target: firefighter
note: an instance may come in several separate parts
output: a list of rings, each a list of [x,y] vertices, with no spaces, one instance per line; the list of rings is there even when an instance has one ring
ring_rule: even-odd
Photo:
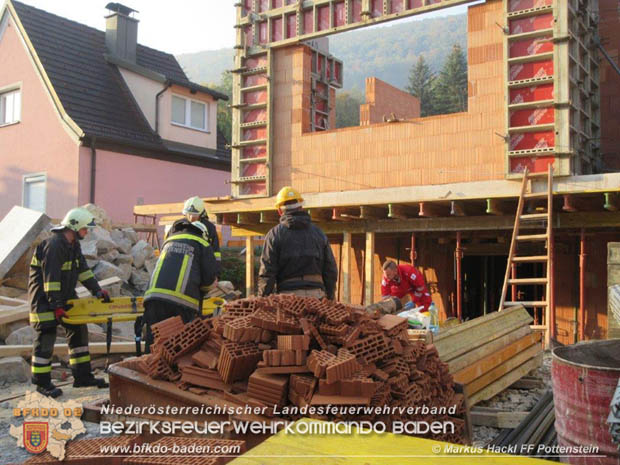
[[[321,229],[312,223],[309,214],[302,209],[303,199],[298,191],[288,186],[281,189],[277,196],[275,205],[280,216],[280,223],[267,233],[261,258],[258,282],[259,296],[267,296],[275,292],[316,297],[326,297],[332,301],[335,297],[335,291],[338,274],[337,266],[328,239]]]
[[[415,306],[420,306],[424,307],[424,311],[428,310],[432,302],[423,275],[413,266],[405,264],[397,265],[393,260],[386,260],[383,265],[383,278],[381,284],[381,293],[383,298],[393,296],[402,299],[408,294]]]
[[[210,244],[217,262],[216,275],[219,276],[221,269],[221,256],[219,240],[215,225],[209,221],[203,200],[200,197],[197,196],[186,199],[182,213],[189,222],[199,221],[206,226],[208,233],[207,239]]]
[[[88,343],[88,331],[86,325],[71,325],[62,323],[62,318],[67,316],[66,310],[70,308],[67,304],[67,300],[77,298],[75,288],[78,280],[95,296],[106,302],[111,302],[108,292],[101,289],[93,273],[89,268],[81,251],[79,240],[84,238],[89,228],[95,226],[93,215],[85,208],[75,208],[68,212],[59,226],[52,228],[52,236],[38,244],[31,261],[29,280],[30,322],[36,332],[33,348],[32,365],[32,383],[36,385],[38,393],[55,398],[61,395],[62,391],[51,382],[51,363],[58,324],[65,326],[68,341],[71,367],[74,379],[73,386],[78,387],[96,386],[103,389],[109,385],[104,380],[92,376]]]
[[[208,288],[216,279],[216,262],[212,248],[208,241],[208,229],[201,221],[191,222],[184,219],[175,222],[164,244],[156,265],[144,298],[144,322],[147,326],[146,347],[146,353],[150,353],[150,346],[153,341],[151,326],[156,323],[175,316],[181,316],[184,323],[188,323],[201,313],[202,300]]]

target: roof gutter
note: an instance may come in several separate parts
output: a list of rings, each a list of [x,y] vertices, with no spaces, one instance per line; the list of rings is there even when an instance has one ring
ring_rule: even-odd
[[[172,84],[169,80],[166,80],[164,86],[161,91],[158,92],[155,97],[155,127],[154,129],[156,134],[159,134],[159,99],[162,94],[169,88],[173,85]]]
[[[96,176],[96,138],[97,137],[93,136],[90,141],[91,159],[90,182],[90,203],[95,204],[95,198]]]

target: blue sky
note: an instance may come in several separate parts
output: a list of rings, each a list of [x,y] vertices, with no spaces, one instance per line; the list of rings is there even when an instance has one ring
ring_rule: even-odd
[[[122,0],[119,2],[139,11],[136,17],[140,20],[138,40],[141,44],[175,54],[186,53],[232,47],[234,43],[234,29],[235,15],[234,0]],[[105,7],[109,0],[21,0],[22,2],[50,12],[102,30],[105,26],[104,17],[107,11]],[[463,13],[468,8],[463,5],[407,19],[412,20]]]

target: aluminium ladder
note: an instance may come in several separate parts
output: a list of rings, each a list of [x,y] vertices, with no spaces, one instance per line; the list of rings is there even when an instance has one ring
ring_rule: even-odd
[[[553,209],[553,195],[552,191],[553,181],[552,166],[549,165],[547,175],[547,192],[528,193],[528,182],[532,176],[527,168],[525,169],[519,198],[503,287],[498,311],[514,306],[519,305],[536,310],[540,308],[544,309],[543,325],[532,325],[532,330],[545,331],[545,346],[549,347],[551,340],[555,335],[553,324],[555,318],[553,304],[553,256],[554,244],[552,227]],[[520,301],[516,290],[517,286],[545,286],[545,291],[541,300]],[[542,263],[544,270],[543,276],[535,277],[523,277],[517,278],[516,273],[518,265],[528,263]],[[526,242],[545,245],[546,253],[538,255],[517,255],[518,245]],[[539,212],[540,207],[533,209],[533,213],[524,212],[526,202],[546,199],[545,212]],[[545,233],[531,234],[523,234],[519,232],[524,223],[531,225],[530,229],[544,229]],[[509,285],[513,287],[512,300],[506,300]]]

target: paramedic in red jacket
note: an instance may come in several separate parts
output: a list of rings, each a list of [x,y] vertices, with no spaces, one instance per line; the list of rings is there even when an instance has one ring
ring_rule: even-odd
[[[392,296],[402,299],[406,294],[410,294],[411,300],[415,306],[423,306],[425,311],[428,309],[432,301],[423,276],[414,266],[405,264],[397,265],[393,260],[387,260],[383,265],[383,276],[381,284],[381,290],[382,298]]]

